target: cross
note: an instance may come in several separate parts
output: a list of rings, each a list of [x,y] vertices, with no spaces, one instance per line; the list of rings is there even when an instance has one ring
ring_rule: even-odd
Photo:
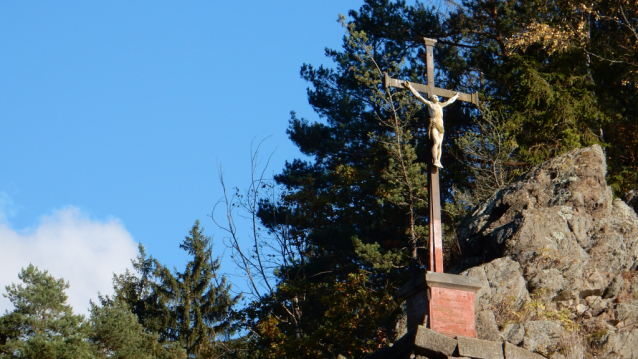
[[[429,195],[429,239],[430,271],[443,273],[443,258],[441,220],[440,194],[439,183],[439,170],[430,160],[428,165],[429,181],[428,189]],[[432,94],[443,97],[452,97],[456,92],[449,90],[435,87],[434,82],[434,71],[433,48],[437,40],[424,37],[426,48],[427,85],[411,83],[409,84],[425,98]],[[385,74],[384,85],[386,89],[392,87],[404,89],[403,83],[406,81],[394,79]],[[479,105],[478,92],[471,94],[460,93],[458,100]]]

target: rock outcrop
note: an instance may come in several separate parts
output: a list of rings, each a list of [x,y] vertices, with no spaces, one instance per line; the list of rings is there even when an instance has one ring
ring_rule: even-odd
[[[534,168],[495,194],[462,223],[457,234],[464,260],[457,272],[478,278],[485,284],[477,294],[477,330],[479,338],[494,341],[505,341],[551,358],[566,358],[574,350],[582,350],[601,358],[638,358],[638,220],[637,213],[620,199],[614,199],[605,179],[606,166],[604,153],[598,145],[564,154]]]

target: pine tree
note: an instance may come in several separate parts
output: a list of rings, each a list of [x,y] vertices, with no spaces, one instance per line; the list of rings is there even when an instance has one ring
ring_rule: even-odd
[[[62,279],[57,280],[46,271],[42,271],[30,264],[27,268],[21,270],[19,277],[23,284],[7,286],[5,296],[13,303],[14,310],[6,313],[0,320],[0,353],[7,358],[93,358],[91,348],[86,339],[86,329],[83,325],[84,317],[80,315],[74,315],[71,307],[66,303],[67,297],[64,291],[69,288],[69,284]]]
[[[131,359],[149,359],[153,358],[172,359],[179,359],[186,358],[186,353],[179,345],[159,343],[159,334],[145,331],[143,326],[138,322],[138,318],[122,303],[115,302],[101,297],[101,306],[92,303],[90,322],[91,333],[89,337],[98,358]]]

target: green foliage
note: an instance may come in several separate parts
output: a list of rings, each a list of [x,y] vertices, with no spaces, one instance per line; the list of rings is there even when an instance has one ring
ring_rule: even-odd
[[[503,128],[515,138],[518,148],[514,158],[531,166],[570,149],[600,143],[607,149],[610,172],[609,182],[620,193],[636,186],[636,178],[630,169],[635,169],[635,136],[638,124],[636,108],[638,89],[635,85],[638,76],[637,11],[637,3],[629,1],[607,2],[601,1],[587,2],[576,0],[512,2],[492,0],[482,2],[466,1],[454,10],[446,23],[450,30],[441,37],[468,48],[463,55],[467,71],[480,80],[485,99],[503,111]]]
[[[211,239],[204,234],[197,220],[180,246],[193,258],[187,263],[184,272],[171,271],[152,257],[148,258],[140,245],[140,255],[132,264],[140,277],[128,272],[114,278],[115,296],[110,301],[123,304],[138,317],[141,324],[148,331],[158,333],[160,342],[170,346],[175,344],[184,349],[189,357],[208,357],[221,355],[230,351],[226,343],[235,332],[233,307],[239,298],[230,295],[230,286],[224,277],[218,278],[219,261],[212,258]]]
[[[365,244],[356,238],[353,239],[354,250],[363,265],[381,273],[389,273],[396,265],[396,263],[401,263],[403,260],[401,253],[389,251],[384,253],[380,251],[380,243],[373,243]]]
[[[485,105],[481,105],[481,115],[475,118],[475,125],[467,129],[459,136],[454,141],[456,156],[462,159],[467,173],[472,179],[471,190],[453,185],[454,193],[453,201],[444,204],[444,208],[454,218],[461,218],[467,213],[467,209],[475,207],[487,199],[497,190],[505,186],[514,178],[521,174],[521,162],[515,162],[515,153],[518,148],[517,142],[511,132],[505,129],[503,113],[497,109],[493,109]]]
[[[149,359],[153,358],[172,359],[179,359],[186,358],[186,352],[177,345],[159,344],[159,334],[146,332],[143,326],[138,322],[138,318],[124,304],[106,300],[102,300],[102,306],[92,304],[90,322],[91,333],[90,338],[96,353],[96,357],[102,358],[129,359]]]
[[[419,250],[425,248],[426,178],[422,159],[427,153],[417,144],[425,139],[411,135],[420,132],[427,117],[411,100],[409,94],[387,92],[381,85],[384,69],[406,77],[405,55],[416,52],[405,45],[405,40],[372,37],[347,24],[344,52],[326,50],[327,55],[335,62],[335,69],[302,66],[302,77],[312,83],[313,89],[309,90],[309,102],[326,122],[312,124],[293,115],[288,133],[303,153],[313,157],[313,162],[293,161],[275,178],[286,190],[280,202],[264,201],[260,215],[265,226],[271,230],[282,224],[273,222],[277,213],[287,213],[288,233],[307,245],[302,259],[279,269],[279,283],[271,295],[260,299],[248,312],[252,330],[259,334],[255,350],[267,357],[334,357],[340,354],[358,358],[383,345],[392,331],[399,307],[394,295],[398,285],[405,279],[410,261],[418,266]],[[401,19],[407,10],[403,4],[392,4],[383,17]],[[368,9],[364,16],[371,16],[376,9]]]
[[[216,273],[219,268],[219,260],[212,260],[212,249],[209,237],[203,235],[203,230],[199,226],[199,221],[196,222],[185,239],[179,247],[192,256],[192,260],[188,262],[184,271],[171,273],[165,266],[157,266],[156,273],[160,285],[156,288],[165,317],[170,318],[167,326],[161,333],[164,338],[182,342],[188,354],[196,357],[213,355],[217,350],[215,346],[216,342],[227,338],[232,332],[232,308],[238,298],[230,296],[230,287],[224,276],[217,280]]]
[[[361,8],[340,19],[347,30],[341,50],[326,49],[326,55],[333,63],[333,67],[302,65],[301,76],[310,83],[307,99],[321,120],[315,123],[292,115],[288,132],[290,138],[309,159],[291,161],[275,179],[284,190],[283,198],[262,201],[259,216],[268,231],[283,230],[294,242],[303,243],[303,254],[276,269],[278,284],[269,295],[260,296],[250,310],[251,329],[260,334],[257,350],[267,357],[334,356],[341,351],[359,358],[363,353],[346,349],[359,340],[342,335],[327,343],[311,333],[331,333],[336,324],[327,313],[334,309],[322,306],[323,288],[353,285],[355,278],[366,277],[365,300],[344,302],[338,309],[344,316],[364,309],[358,305],[380,301],[386,293],[393,293],[407,276],[410,262],[423,269],[427,235],[425,170],[428,116],[406,91],[383,89],[383,73],[417,82],[426,83],[422,37],[435,38],[436,86],[469,93],[479,91],[483,106],[478,110],[461,103],[445,108],[445,136],[441,180],[444,226],[448,265],[454,265],[454,228],[460,217],[531,166],[572,149],[598,143],[607,149],[611,185],[619,193],[636,186],[637,113],[636,4],[628,1],[588,3],[576,0],[513,2],[498,0],[479,1],[465,0],[445,14],[418,3],[411,6],[402,1],[368,0]],[[372,312],[368,316],[378,328],[391,329],[391,320],[382,312]],[[357,337],[382,343],[370,326]]]
[[[334,280],[317,282],[302,280],[280,284],[273,295],[253,304],[247,311],[247,317],[252,325],[252,330],[255,336],[251,343],[251,348],[258,356],[266,358],[300,357],[307,358],[317,358],[336,357],[340,354],[350,357],[362,357],[375,351],[382,345],[386,344],[391,333],[378,323],[390,325],[397,312],[399,307],[391,287],[376,289],[377,284],[370,281],[370,273],[360,271],[349,275],[343,280]]]
[[[87,331],[83,324],[83,316],[72,314],[72,308],[66,303],[67,297],[65,291],[70,285],[62,279],[56,280],[46,271],[42,271],[30,264],[27,268],[21,270],[19,277],[23,284],[13,284],[6,287],[7,294],[2,294],[11,301],[14,307],[14,311],[5,313],[0,319],[0,358],[92,358],[92,353],[89,343],[85,340]]]
[[[144,247],[140,243],[139,248],[139,253],[136,259],[132,261],[133,268],[136,274],[131,273],[127,268],[125,273],[118,275],[114,275],[113,284],[115,293],[113,298],[106,297],[103,301],[105,304],[109,302],[119,302],[123,303],[137,316],[140,323],[147,331],[158,333],[164,329],[168,319],[162,315],[161,308],[158,304],[158,294],[155,290],[156,286],[155,275],[155,268],[158,263],[153,257],[147,257]]]
[[[169,270],[142,249],[133,264],[135,273],[127,272],[114,278],[115,295],[94,306],[88,325],[65,304],[68,284],[30,266],[19,275],[27,286],[10,286],[6,292],[17,309],[0,317],[0,356],[5,357],[79,357],[164,358],[199,357],[327,358],[342,354],[354,359],[363,357],[391,340],[400,305],[394,293],[414,271],[426,269],[427,209],[426,163],[429,156],[427,112],[404,90],[383,88],[383,75],[426,83],[422,37],[435,38],[436,86],[469,93],[480,91],[482,104],[480,110],[459,102],[446,108],[441,181],[446,266],[455,265],[454,229],[459,218],[529,167],[571,149],[598,143],[607,149],[610,184],[619,195],[638,184],[638,35],[638,5],[631,1],[538,0],[522,2],[498,0],[465,0],[443,13],[422,4],[407,5],[405,1],[367,0],[361,8],[339,19],[346,31],[341,50],[326,49],[332,67],[303,65],[300,76],[310,83],[307,99],[321,120],[315,123],[291,114],[288,136],[306,157],[289,162],[275,179],[279,189],[256,177],[246,195],[223,201],[227,208],[245,208],[253,219],[253,248],[242,253],[232,218],[227,227],[239,265],[247,273],[253,289],[252,303],[240,313],[245,324],[243,336],[237,334],[236,302],[224,277],[218,277],[219,261],[212,258],[211,241],[196,222],[180,247],[192,257],[183,271]],[[565,312],[548,311],[535,300],[516,312],[503,303],[498,319],[522,316],[560,321],[568,328],[575,323]],[[258,219],[270,237],[258,233]],[[275,195],[261,198],[262,190]]]
[[[152,257],[147,257],[141,245],[138,259],[132,262],[138,276],[128,272],[114,277],[115,296],[100,297],[100,306],[91,302],[91,317],[87,323],[81,315],[73,315],[71,307],[67,305],[65,291],[69,285],[62,279],[56,280],[46,272],[31,265],[18,275],[25,285],[7,285],[7,295],[16,309],[0,318],[0,357],[13,358],[133,358],[137,359],[152,358],[171,359],[220,357],[238,353],[246,343],[240,339],[230,338],[236,332],[233,325],[235,318],[233,307],[239,298],[230,296],[230,286],[223,277],[218,279],[219,260],[212,260],[212,249],[209,237],[204,236],[198,220],[180,246],[193,257],[183,272],[171,272]]]

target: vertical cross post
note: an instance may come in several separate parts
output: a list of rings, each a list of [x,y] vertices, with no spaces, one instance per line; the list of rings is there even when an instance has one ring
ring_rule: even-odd
[[[430,271],[442,273],[444,272],[443,265],[443,248],[442,239],[441,216],[439,180],[439,173],[438,168],[432,164],[429,164],[429,194],[430,210],[429,233]]]
[[[444,273],[443,264],[443,251],[441,221],[440,193],[439,180],[439,169],[432,164],[431,159],[428,164],[428,170],[429,174],[428,178],[429,206],[429,267],[430,271]],[[425,38],[426,50],[426,61],[428,94],[435,94],[433,47],[437,40]],[[430,140],[430,147],[434,144]]]

